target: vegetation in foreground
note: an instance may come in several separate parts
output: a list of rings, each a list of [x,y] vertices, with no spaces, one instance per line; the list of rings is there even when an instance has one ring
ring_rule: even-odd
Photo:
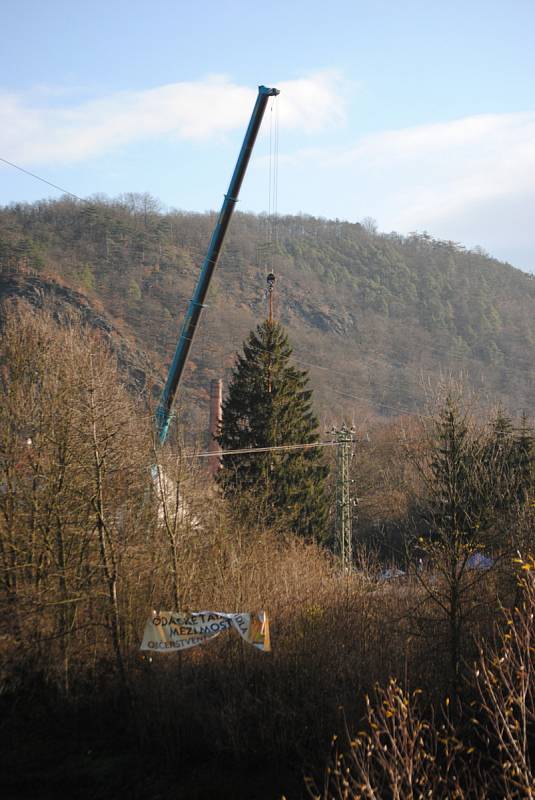
[[[148,410],[127,392],[103,343],[75,325],[59,330],[51,320],[19,308],[4,327],[0,371],[0,565],[2,586],[1,707],[5,791],[12,797],[164,797],[172,790],[179,797],[299,798],[304,793],[303,774],[321,783],[333,732],[340,734],[350,773],[339,774],[336,757],[325,797],[422,797],[453,785],[458,797],[525,797],[534,792],[530,755],[533,706],[531,561],[514,564],[515,553],[533,553],[533,444],[527,419],[516,424],[500,412],[490,421],[476,422],[451,399],[433,419],[383,427],[355,463],[355,476],[363,490],[354,532],[358,541],[355,572],[343,575],[329,550],[291,534],[242,524],[180,447],[156,455]],[[226,636],[186,654],[141,658],[138,648],[144,621],[153,608],[173,607],[178,601],[182,608],[268,609],[272,620],[273,654],[263,655],[245,648],[239,639]],[[159,459],[168,479],[164,487],[152,484],[151,468]],[[382,580],[386,559],[406,572],[399,580]],[[383,745],[406,749],[385,767]],[[484,569],[472,566],[478,553],[492,560]],[[462,772],[457,759],[460,752],[473,770]],[[379,684],[378,704],[365,702]],[[480,676],[471,678],[477,660]],[[448,717],[441,718],[448,697]]]
[[[516,559],[520,569],[518,605],[510,612],[504,612],[493,643],[483,645],[473,668],[467,677],[462,697],[456,697],[454,704],[447,695],[440,708],[426,707],[419,690],[407,691],[392,677],[385,686],[376,688],[372,699],[366,698],[366,729],[348,735],[342,749],[336,748],[326,773],[322,792],[313,779],[307,782],[312,797],[321,800],[369,800],[377,798],[489,798],[532,798],[535,791],[533,740],[535,717],[535,677],[533,673],[533,641],[535,633],[535,560]]]

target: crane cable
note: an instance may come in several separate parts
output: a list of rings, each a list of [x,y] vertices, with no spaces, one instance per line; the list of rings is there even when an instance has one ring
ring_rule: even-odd
[[[273,272],[274,266],[274,252],[273,247],[276,243],[277,239],[276,222],[278,211],[278,161],[279,139],[279,99],[275,96],[271,103],[270,112],[269,152],[268,193],[267,242],[269,246],[269,267],[271,272]]]
[[[70,191],[24,168],[5,158],[0,157],[0,161],[9,166],[43,183],[60,191],[65,195],[69,196],[83,203],[91,204],[91,200],[82,198]]]
[[[277,213],[278,193],[278,113],[279,105],[275,103],[275,98],[273,98],[270,109],[269,156],[268,189],[267,246],[266,244],[267,256],[265,266],[266,272],[268,311],[268,322],[271,327],[274,321],[273,310],[273,301],[275,277],[274,270],[274,249],[276,245],[276,233],[275,229]],[[270,395],[272,390],[271,354],[268,354],[267,375],[267,390]]]
[[[274,256],[278,238],[277,224],[278,208],[278,176],[279,126],[279,98],[275,97],[271,101],[270,112],[269,148],[268,193],[268,212],[266,222],[266,241],[263,247],[265,260],[264,266],[266,277],[273,276],[275,263]],[[268,279],[268,293],[272,290]]]

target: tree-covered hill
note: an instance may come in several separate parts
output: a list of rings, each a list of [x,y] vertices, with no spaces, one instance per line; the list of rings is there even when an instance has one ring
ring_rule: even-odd
[[[435,240],[426,234],[401,235],[377,233],[372,226],[300,216],[278,218],[274,227],[266,217],[239,213],[233,219],[196,340],[181,396],[184,420],[193,428],[205,427],[209,379],[230,373],[236,351],[251,328],[266,315],[265,276],[272,267],[277,275],[275,314],[288,330],[299,366],[309,369],[319,412],[327,422],[346,413],[398,414],[419,409],[434,386],[443,378],[457,377],[476,391],[481,403],[500,401],[511,410],[535,408],[534,354],[535,334],[535,278],[477,251],[466,251],[459,243]],[[127,195],[115,200],[99,199],[83,204],[68,198],[0,208],[0,271],[33,274],[79,291],[144,353],[162,377],[173,354],[178,331],[215,223],[215,215],[162,211],[157,201],[148,195]]]

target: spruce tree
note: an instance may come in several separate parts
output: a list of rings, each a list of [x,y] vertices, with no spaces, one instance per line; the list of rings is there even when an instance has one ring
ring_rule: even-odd
[[[494,509],[497,514],[513,511],[527,501],[533,491],[534,477],[533,466],[534,462],[533,449],[534,437],[525,415],[522,416],[520,428],[515,429],[512,419],[499,409],[494,420],[492,420],[490,434],[485,451],[486,466],[489,479],[489,494],[494,500]]]
[[[223,407],[221,431],[218,441],[224,451],[312,443],[318,440],[318,423],[312,409],[307,373],[298,370],[289,363],[292,350],[283,328],[277,323],[267,320],[250,333],[243,347],[243,354],[239,354]],[[328,507],[325,484],[328,471],[319,448],[224,455],[218,479],[224,495],[231,500],[234,509],[249,521],[292,531],[305,537],[320,540],[326,539]]]
[[[529,426],[526,414],[522,413],[521,426],[516,432],[514,444],[514,466],[516,470],[517,479],[516,488],[516,496],[519,503],[522,504],[528,502],[533,496],[535,485],[535,437],[533,429]]]
[[[500,406],[491,422],[483,452],[486,480],[486,490],[493,517],[507,512],[516,500],[516,485],[518,481],[518,476],[515,461],[515,443],[513,422]]]
[[[431,471],[428,517],[430,526],[436,530],[439,536],[462,543],[470,540],[481,525],[481,467],[480,460],[477,456],[478,444],[470,435],[466,419],[453,399],[449,396],[434,425],[435,439],[432,458],[430,465]]]

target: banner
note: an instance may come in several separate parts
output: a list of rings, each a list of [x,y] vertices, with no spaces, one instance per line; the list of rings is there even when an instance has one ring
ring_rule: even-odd
[[[264,611],[232,614],[210,611],[183,613],[168,611],[154,612],[146,622],[143,639],[140,649],[155,652],[167,652],[183,650],[203,644],[215,638],[223,631],[232,628],[247,642],[263,652],[271,652],[268,615]]]

